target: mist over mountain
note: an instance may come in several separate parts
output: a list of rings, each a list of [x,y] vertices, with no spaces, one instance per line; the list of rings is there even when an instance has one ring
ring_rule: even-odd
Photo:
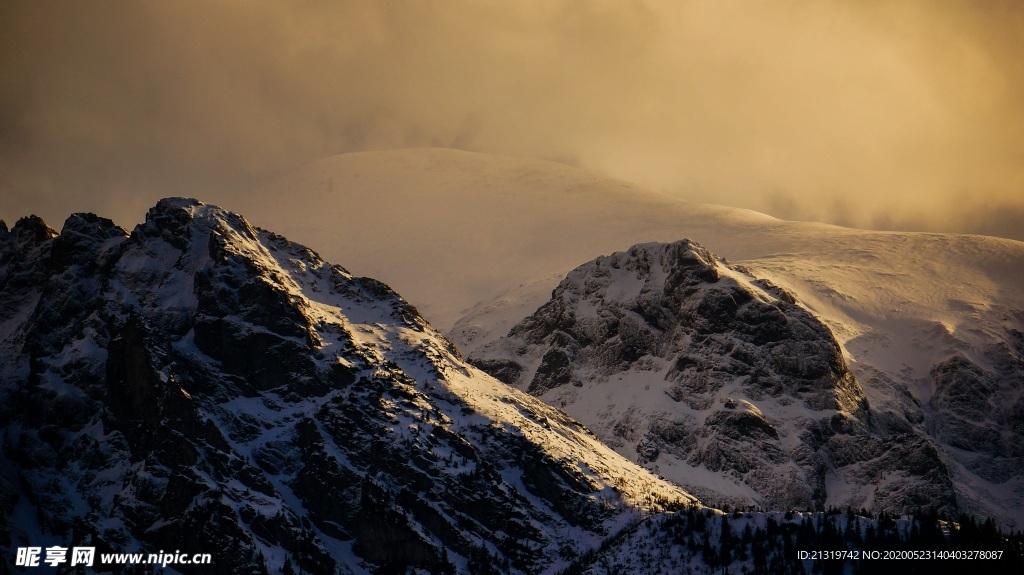
[[[1024,176],[1019,151],[1024,147],[1024,8],[1017,0],[943,0],[778,2],[682,0],[544,0],[481,2],[475,0],[300,3],[241,0],[163,2],[126,0],[70,5],[59,0],[4,3],[0,24],[0,219],[35,213],[56,222],[75,211],[98,211],[126,227],[162,196],[193,195],[240,211],[252,188],[324,156],[341,153],[432,146],[560,161],[688,199],[754,209],[788,219],[809,219],[862,228],[985,233],[1024,240]]]
[[[1013,573],[1021,559],[1020,536],[1000,531],[1015,518],[998,512],[1000,523],[972,518],[1012,499],[964,497],[963,475],[947,475],[949,438],[988,438],[964,433],[1005,424],[965,391],[982,384],[1005,410],[1015,389],[964,356],[933,371],[939,388],[929,406],[954,426],[926,438],[871,405],[871,385],[862,385],[845,363],[840,341],[787,290],[688,241],[642,245],[577,269],[547,303],[509,335],[524,338],[508,358],[541,357],[519,366],[531,393],[554,391],[565,406],[569,388],[593,392],[608,374],[651,374],[668,365],[672,376],[648,386],[691,412],[674,420],[644,406],[615,428],[612,445],[646,465],[683,461],[693,440],[700,444],[700,464],[721,474],[680,481],[717,498],[729,476],[758,496],[728,500],[785,506],[851,504],[835,494],[835,477],[879,477],[872,506],[892,510],[918,504],[915,514],[895,521],[889,514],[752,512],[729,514],[702,506],[691,493],[618,455],[572,417],[467,365],[457,348],[387,285],[327,263],[317,253],[230,212],[195,200],[172,198],[160,201],[131,233],[99,215],[73,214],[59,233],[34,216],[0,227],[0,459],[0,537],[7,571],[17,548],[36,545],[94,546],[100,552],[211,552],[217,571],[236,573],[641,573],[729,568],[780,572],[872,566],[851,556],[837,563],[796,556],[790,551],[824,545],[853,552],[920,545],[937,552],[979,548],[1006,554],[994,571]],[[960,445],[985,457],[985,473],[1013,471],[1012,459]],[[167,572],[203,573],[204,567],[179,563]],[[791,472],[782,487],[772,483],[780,465]],[[616,418],[620,404],[607,402],[605,412]],[[764,221],[755,214],[741,214],[740,221]]]
[[[470,357],[542,307],[568,272],[583,263],[649,241],[672,243],[688,237],[713,253],[786,291],[831,332],[851,373],[862,386],[875,423],[909,421],[947,447],[936,455],[955,471],[963,502],[1006,501],[1006,514],[1022,507],[1010,435],[1012,407],[1021,402],[1019,333],[1024,332],[1024,243],[980,236],[867,231],[776,219],[746,210],[686,202],[559,164],[446,150],[409,150],[344,155],[326,159],[263,189],[250,204],[254,220],[277,218],[288,233],[335,251],[355,269],[370,269],[403,292]],[[276,198],[284,196],[321,207],[316,213],[278,214]],[[948,408],[979,388],[978,412],[965,416]],[[845,485],[833,485],[832,493],[850,493]]]
[[[728,0],[303,1],[255,0],[0,1],[0,575],[36,570],[32,563],[83,545],[104,554],[97,571],[115,573],[573,575],[735,573],[1024,572],[1024,2],[1017,0],[788,1]],[[215,554],[214,566],[117,562],[106,553],[176,553]],[[938,553],[925,562],[877,559],[879,551]],[[38,573],[92,572],[92,568],[42,563]],[[802,554],[835,549],[841,558]]]

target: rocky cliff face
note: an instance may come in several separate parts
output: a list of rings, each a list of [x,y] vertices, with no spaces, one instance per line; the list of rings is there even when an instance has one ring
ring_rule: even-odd
[[[769,509],[821,509],[831,504],[901,512],[928,505],[953,513],[967,506],[946,458],[925,430],[922,408],[904,391],[903,413],[875,414],[858,380],[849,372],[839,345],[827,327],[797,303],[793,295],[739,267],[732,267],[701,246],[686,240],[670,244],[645,244],[586,263],[569,273],[542,307],[516,325],[507,336],[476,350],[469,361],[504,381],[571,413],[624,455],[682,485],[708,502],[758,506]],[[939,395],[960,406],[975,385],[966,372],[948,383],[939,383]],[[1005,452],[1009,447],[973,427],[980,442]],[[942,426],[973,426],[972,420],[946,419]],[[979,410],[985,409],[987,399],[972,398]]]
[[[398,572],[410,566],[431,572],[539,572],[557,570],[648,513],[694,500],[686,492],[641,470],[606,448],[576,421],[464,364],[456,350],[386,285],[323,262],[313,251],[251,226],[243,218],[193,200],[171,199],[160,202],[131,233],[91,213],[71,216],[59,234],[36,218],[23,218],[10,230],[0,225],[0,545],[8,549],[47,542],[126,551],[212,553],[219,573],[280,572],[287,561],[310,573]],[[809,374],[808,402],[858,402],[851,381],[849,397],[830,394]],[[538,385],[556,386],[557,376]]]

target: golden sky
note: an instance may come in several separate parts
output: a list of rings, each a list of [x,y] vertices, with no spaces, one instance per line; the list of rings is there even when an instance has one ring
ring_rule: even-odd
[[[695,200],[747,207],[787,218],[820,220],[858,227],[987,233],[1024,240],[1024,3],[1013,0],[564,0],[142,1],[28,2],[0,0],[0,217],[9,222],[33,211],[57,226],[70,211],[95,211],[131,226],[157,198],[172,195],[236,197],[291,169],[330,154],[370,149],[433,146],[559,160]]]

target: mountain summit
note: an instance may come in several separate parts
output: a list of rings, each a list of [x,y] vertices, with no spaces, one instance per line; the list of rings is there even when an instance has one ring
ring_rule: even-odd
[[[908,390],[874,376],[862,385],[848,367],[839,343],[825,324],[797,301],[795,295],[742,266],[732,265],[690,240],[664,244],[643,244],[590,261],[570,272],[538,310],[520,321],[505,336],[472,352],[469,361],[516,387],[566,410],[624,455],[682,485],[709,503],[784,509],[864,508],[906,514],[918,508],[996,516],[1012,527],[1018,523],[1020,497],[1024,402],[1019,384],[1024,350],[1018,343],[991,349],[989,356],[999,368],[991,371],[958,354],[933,369],[935,390],[929,405],[921,405]],[[885,398],[875,406],[870,397]]]
[[[616,455],[571,418],[465,364],[450,343],[425,322],[415,308],[378,280],[356,277],[304,247],[249,224],[243,217],[191,199],[173,198],[160,201],[131,233],[92,213],[71,215],[59,234],[37,218],[23,218],[10,230],[0,225],[0,461],[0,544],[9,549],[32,545],[93,545],[103,550],[209,552],[219,573],[279,572],[293,564],[312,574],[394,572],[410,567],[436,572],[482,572],[496,565],[503,571],[534,573],[557,570],[653,512],[694,502],[692,496]]]

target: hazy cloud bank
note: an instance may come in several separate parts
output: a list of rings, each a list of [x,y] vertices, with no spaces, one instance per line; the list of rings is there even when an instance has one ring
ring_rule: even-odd
[[[233,200],[272,177],[326,155],[368,149],[441,146],[565,161],[692,199],[750,207],[782,217],[819,219],[853,226],[982,232],[1024,238],[1024,8],[1012,0],[983,2],[638,1],[584,0],[493,2],[469,0],[346,2],[4,2],[0,9],[0,216],[7,220],[32,211],[58,223],[70,211],[87,209],[109,214],[128,226],[158,196],[195,195],[215,201]]]

